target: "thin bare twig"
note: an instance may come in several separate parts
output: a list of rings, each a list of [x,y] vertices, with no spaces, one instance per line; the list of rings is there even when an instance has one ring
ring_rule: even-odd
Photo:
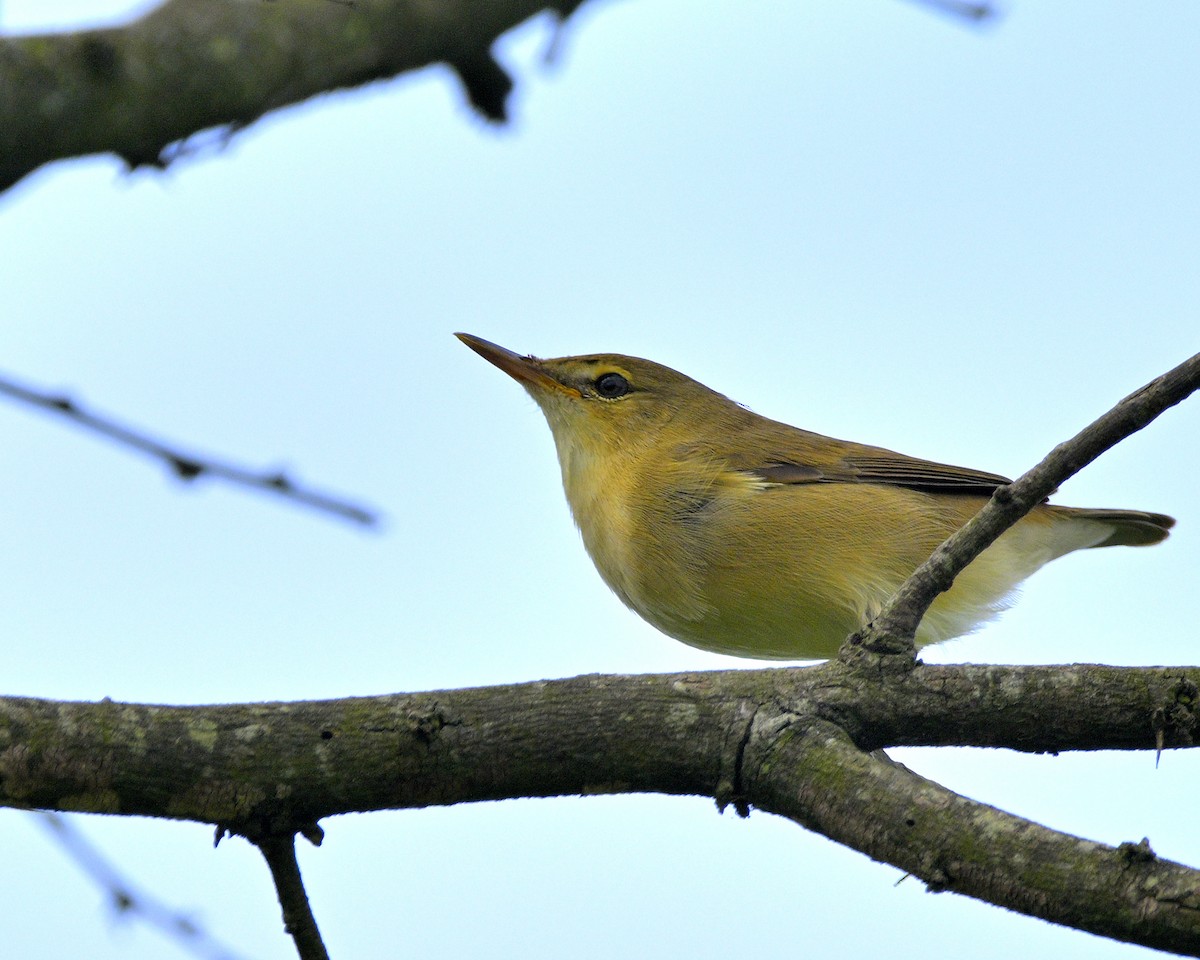
[[[7,378],[0,377],[0,393],[14,399],[60,415],[79,426],[165,462],[175,476],[184,481],[193,481],[202,476],[210,476],[253,489],[277,495],[318,511],[333,515],[366,526],[378,523],[378,515],[362,506],[299,486],[283,472],[257,472],[225,462],[202,458],[185,452],[108,418],[86,410],[76,401],[66,395],[40,391],[18,384]]]
[[[238,960],[238,956],[209,935],[193,920],[143,893],[136,891],[132,884],[77,830],[69,819],[57,813],[37,811],[38,819],[51,833],[68,856],[106,892],[115,911],[120,915],[137,917],[154,927],[194,955],[215,960]]]
[[[921,619],[938,595],[951,587],[956,576],[993,541],[1070,477],[1122,440],[1146,426],[1162,413],[1200,388],[1200,353],[1121,400],[1118,404],[1071,439],[1055,447],[1047,457],[1013,483],[998,488],[983,509],[935,550],[932,556],[909,577],[871,624],[852,636],[850,649],[842,653],[851,656],[856,645],[883,652],[914,653],[913,640]]]
[[[1000,14],[993,4],[984,2],[971,2],[971,0],[911,0],[909,1],[932,9],[936,12],[959,19],[979,23],[996,17]]]
[[[263,855],[271,872],[283,914],[285,931],[293,938],[300,960],[330,960],[306,893],[296,857],[294,834],[272,834],[265,837],[252,839]]]

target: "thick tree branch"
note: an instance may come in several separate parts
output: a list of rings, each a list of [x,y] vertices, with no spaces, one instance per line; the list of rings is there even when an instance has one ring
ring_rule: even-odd
[[[212,823],[254,839],[279,837],[336,813],[519,797],[642,792],[708,795],[744,810],[753,806],[788,817],[939,886],[1085,930],[1179,952],[1200,953],[1200,874],[1133,848],[1122,852],[1060,834],[975,803],[867,756],[864,751],[892,744],[972,743],[1032,750],[1153,748],[1159,735],[1167,746],[1190,745],[1199,668],[919,666],[907,674],[872,677],[836,661],[816,668],[624,677],[599,676],[499,687],[304,703],[181,707],[0,698],[0,804],[182,818]],[[1096,896],[1099,906],[1084,909],[1081,888]]]
[[[186,151],[186,138],[216,127],[228,138],[266,113],[325,93],[358,86],[443,62],[455,72],[476,112],[490,121],[504,122],[513,80],[491,55],[492,43],[506,31],[544,11],[564,22],[584,0],[317,0],[164,0],[162,5],[126,27],[0,39],[0,189],[1,193],[44,164],[58,159],[112,152],[133,166],[165,167]],[[991,19],[995,12],[990,4],[962,0],[918,0],[933,9],[973,23]]]
[[[936,549],[932,556],[911,575],[872,623],[851,637],[851,642],[839,655],[845,658],[855,658],[859,649],[914,655],[913,639],[922,617],[939,594],[950,588],[956,576],[990,544],[1066,480],[1122,440],[1146,426],[1166,410],[1185,399],[1200,387],[1200,353],[1121,400],[1117,405],[1071,439],[1058,445],[1037,465],[1008,486],[1000,487],[980,512]]]
[[[499,35],[544,10],[565,18],[582,0],[359,0],[346,4],[304,0],[171,0],[123,28],[0,39],[0,189],[5,189],[52,160],[103,152],[115,153],[132,166],[166,166],[180,151],[170,147],[203,130],[220,127],[230,135],[269,111],[300,102],[321,93],[364,84],[442,62],[454,68],[475,108],[490,119],[503,120],[512,81],[491,56],[490,47]]]
[[[870,677],[834,661],[820,667],[638,676],[591,676],[504,686],[310,702],[181,707],[0,697],[0,805],[183,818],[270,835],[340,813],[519,797],[638,791],[714,795],[721,780],[729,780],[748,717],[770,707],[839,724],[864,751],[898,745],[1005,747],[1028,752],[1155,748],[1160,733],[1167,748],[1192,746],[1200,667],[1119,668],[1083,665],[1040,667],[920,665],[903,677]]]
[[[1036,754],[1086,750],[1128,750],[1194,746],[1200,702],[1200,668],[1128,668],[1089,664],[1054,666],[964,665],[920,666],[908,673],[871,682],[868,696],[857,671],[846,674],[832,668],[816,674],[815,712],[842,725],[864,751],[894,746],[953,746],[998,747]]]
[[[378,515],[357,504],[300,486],[282,471],[256,472],[227,462],[209,459],[188,453],[111,419],[90,411],[68,396],[38,391],[0,376],[0,394],[55,414],[80,427],[105,437],[120,445],[139,451],[165,463],[179,479],[190,482],[205,475],[241,486],[278,496],[311,509],[367,526],[377,524]]]

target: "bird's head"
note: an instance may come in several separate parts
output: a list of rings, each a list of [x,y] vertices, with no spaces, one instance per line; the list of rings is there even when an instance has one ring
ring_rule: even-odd
[[[523,356],[475,336],[459,333],[458,338],[480,355],[521,383],[542,409],[554,435],[561,455],[572,448],[586,455],[586,459],[620,450],[632,450],[657,440],[665,430],[675,433],[682,428],[681,441],[711,419],[705,415],[733,405],[728,399],[683,374],[655,362],[617,354],[599,354],[548,359]]]

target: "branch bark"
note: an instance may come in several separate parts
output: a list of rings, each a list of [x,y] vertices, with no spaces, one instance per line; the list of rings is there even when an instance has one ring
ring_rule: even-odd
[[[919,665],[907,675],[870,677],[837,662],[806,668],[635,676],[591,676],[504,686],[322,701],[184,707],[0,697],[0,805],[179,818],[266,831],[295,828],[334,814],[520,797],[629,792],[711,795],[728,802],[736,797],[736,758],[750,718],[771,708],[839,725],[863,752],[894,746],[987,746],[1030,752],[1154,749],[1161,734],[1165,748],[1193,747],[1200,667],[1170,667]]]
[[[271,873],[281,907],[285,931],[292,937],[300,960],[329,960],[329,956],[311,908],[299,867],[295,850],[295,835],[285,833],[266,836],[253,841],[263,855]]]
[[[200,131],[220,127],[228,137],[268,112],[330,91],[357,86],[438,63],[448,64],[459,77],[473,106],[489,120],[504,120],[511,80],[490,54],[491,44],[504,32],[545,10],[564,20],[583,0],[354,0],[348,4],[314,0],[170,0],[123,28],[4,38],[0,48],[0,192],[41,166],[54,160],[103,152],[118,154],[131,167],[168,165],[181,152],[173,146]]]
[[[1043,752],[1070,749],[1145,749],[1192,746],[1199,668],[919,666],[905,675],[870,675],[834,660],[814,668],[643,676],[593,676],[508,686],[329,701],[199,707],[63,702],[11,697],[0,699],[0,805],[193,819],[253,838],[277,836],[336,813],[519,797],[638,792],[709,795],[744,812],[753,807],[786,817],[913,874],[937,889],[952,890],[1094,933],[1186,954],[1200,954],[1200,872],[1163,860],[1132,844],[1116,850],[1043,828],[945,790],[867,752],[882,746],[959,743]]]
[[[1113,848],[1060,833],[958,795],[880,756],[861,753],[837,726],[820,722],[782,729],[761,755],[748,751],[748,785],[760,808],[782,815],[842,843],[901,868],[924,881],[932,892],[956,891],[1060,924],[1170,952],[1195,956],[1200,950],[1200,872],[1156,857],[1146,841]],[[770,774],[762,790],[754,789],[762,771]],[[788,724],[787,719],[771,718],[767,723]]]

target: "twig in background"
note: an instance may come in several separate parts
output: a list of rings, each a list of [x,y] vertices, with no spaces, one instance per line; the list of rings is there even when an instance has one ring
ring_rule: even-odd
[[[60,415],[82,427],[165,462],[178,479],[192,481],[202,476],[211,476],[236,484],[278,495],[310,508],[337,516],[365,526],[375,525],[379,519],[376,513],[354,503],[333,497],[299,486],[283,472],[256,472],[229,463],[202,458],[182,451],[110,419],[86,410],[76,401],[65,395],[37,391],[0,376],[0,394]]]
[[[75,861],[78,866],[104,890],[118,915],[136,917],[155,927],[194,955],[213,960],[240,960],[239,956],[217,942],[192,919],[135,890],[108,860],[84,838],[67,817],[53,812],[37,811],[37,818],[54,836],[62,849]]]
[[[936,12],[967,21],[979,23],[999,16],[999,12],[993,4],[986,2],[971,2],[971,0],[910,0],[910,1],[930,8]]]

